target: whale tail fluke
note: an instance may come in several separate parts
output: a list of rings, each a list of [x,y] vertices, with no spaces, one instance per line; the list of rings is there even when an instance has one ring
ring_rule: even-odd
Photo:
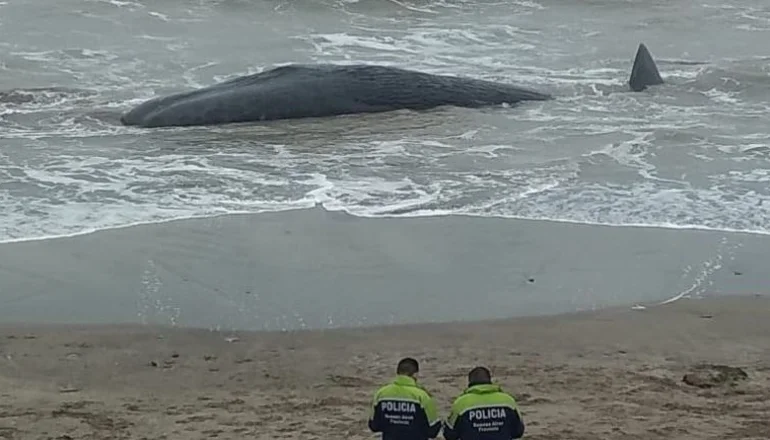
[[[648,86],[664,84],[655,62],[646,46],[642,43],[640,43],[636,54],[629,80],[629,86],[633,91],[638,92],[645,90]]]

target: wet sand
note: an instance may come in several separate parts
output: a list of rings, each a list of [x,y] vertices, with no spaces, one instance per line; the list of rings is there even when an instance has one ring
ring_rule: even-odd
[[[370,439],[365,422],[369,400],[376,387],[390,378],[396,361],[404,355],[416,356],[422,363],[421,381],[438,399],[442,416],[446,417],[452,397],[463,388],[467,370],[478,363],[490,366],[498,381],[518,398],[527,424],[526,439],[715,439],[766,440],[770,435],[770,297],[742,296],[726,298],[688,299],[639,311],[627,307],[546,317],[529,317],[492,321],[288,332],[219,332],[207,330],[125,325],[77,325],[7,324],[0,326],[0,438],[11,439],[280,439]],[[711,364],[728,366],[722,379]]]
[[[679,295],[741,295],[759,293],[769,285],[770,236],[711,231],[581,225],[557,222],[456,216],[411,218],[362,218],[318,208],[256,215],[235,215],[137,226],[66,238],[0,244],[0,321],[89,324],[138,323],[246,330],[310,329],[503,318],[561,313],[610,307],[657,303]]]

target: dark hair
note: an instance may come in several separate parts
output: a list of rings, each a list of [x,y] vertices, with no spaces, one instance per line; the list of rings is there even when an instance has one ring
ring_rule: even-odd
[[[469,386],[481,384],[487,384],[491,383],[491,375],[490,371],[486,368],[481,366],[477,366],[471,370],[468,374],[468,382]]]
[[[400,360],[398,363],[396,371],[398,375],[406,375],[411,376],[418,372],[419,372],[419,364],[417,360],[412,358],[407,357]]]

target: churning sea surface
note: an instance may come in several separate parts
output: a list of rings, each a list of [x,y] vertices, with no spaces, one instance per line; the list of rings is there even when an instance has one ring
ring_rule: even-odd
[[[765,0],[581,0],[481,1],[459,0],[0,0],[0,242],[83,233],[133,224],[234,213],[276,211],[317,206],[358,216],[412,216],[451,214],[557,220],[598,224],[701,228],[770,234],[770,3]],[[554,94],[552,101],[484,109],[448,108],[265,123],[147,130],[119,125],[120,114],[148,98],[198,87],[293,62],[375,63],[518,84]],[[638,94],[628,91],[627,81],[638,43],[647,44],[667,84]]]

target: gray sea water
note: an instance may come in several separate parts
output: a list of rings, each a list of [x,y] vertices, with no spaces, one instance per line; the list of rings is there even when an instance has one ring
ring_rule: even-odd
[[[562,1],[268,0],[174,0],[152,1],[92,0],[0,0],[0,233],[0,242],[66,235],[132,224],[234,212],[264,212],[317,206],[361,216],[412,216],[453,213],[622,225],[626,224],[770,232],[770,131],[767,126],[770,90],[770,3],[762,0],[645,1],[605,0]],[[458,74],[519,84],[553,93],[559,99],[516,107],[476,110],[447,108],[421,113],[407,112],[219,127],[147,130],[120,126],[118,114],[153,96],[189,89],[290,62],[384,63],[443,74]],[[636,47],[642,41],[649,47],[667,84],[643,93],[629,93],[626,85]]]

